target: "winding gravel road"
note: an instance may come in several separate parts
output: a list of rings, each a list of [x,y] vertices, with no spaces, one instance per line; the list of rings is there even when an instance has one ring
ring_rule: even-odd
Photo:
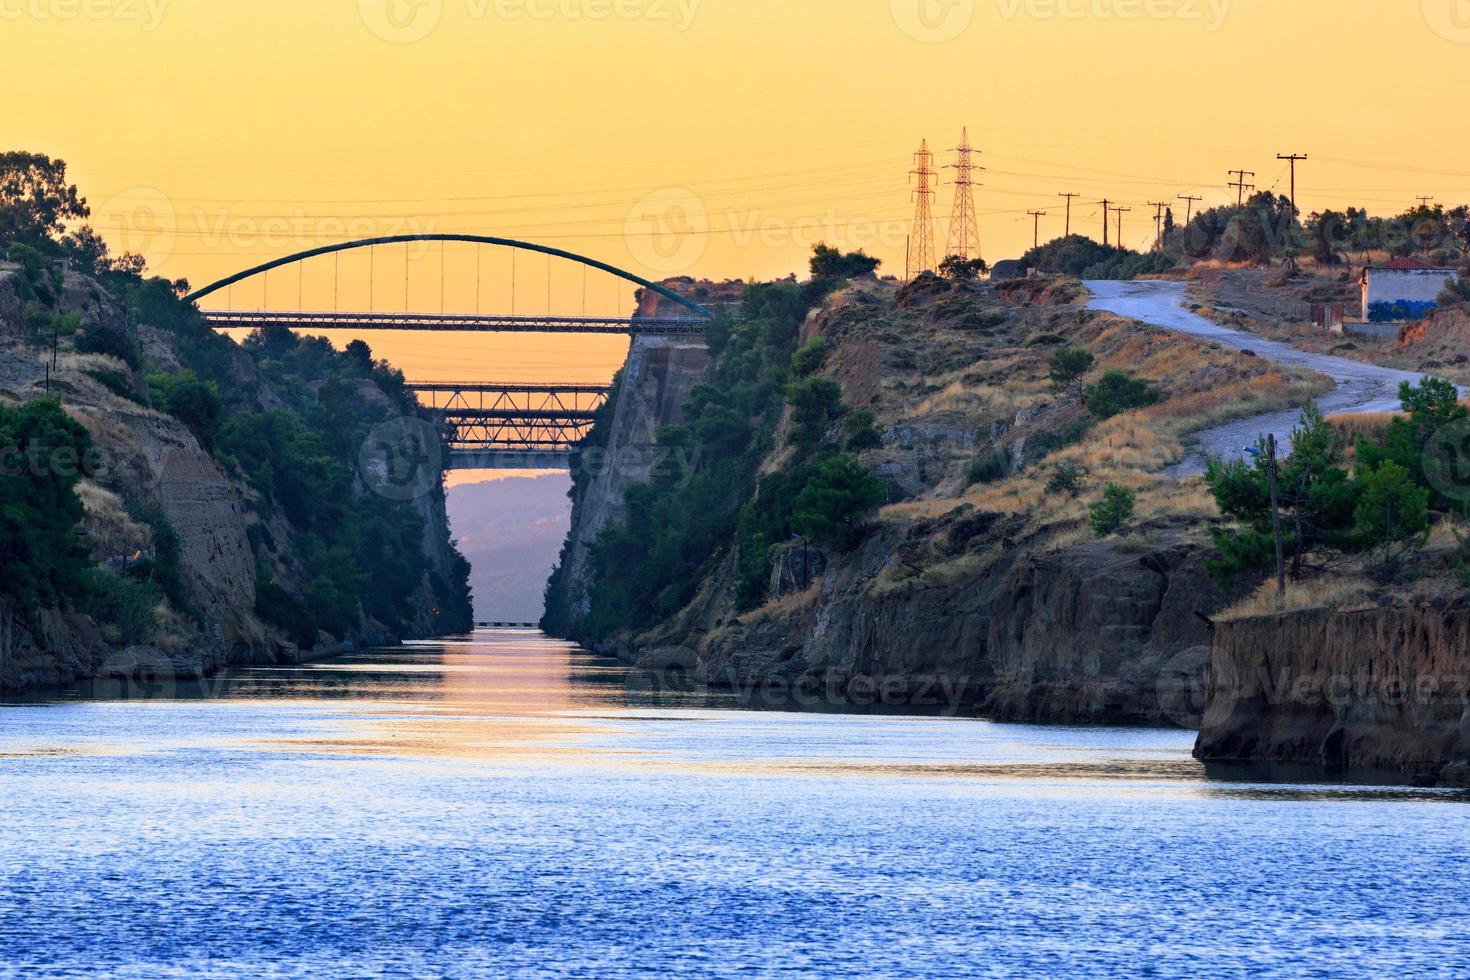
[[[1251,351],[1278,364],[1315,371],[1332,378],[1338,387],[1318,401],[1325,414],[1361,414],[1400,410],[1398,390],[1402,381],[1419,382],[1420,375],[1328,355],[1306,352],[1286,344],[1221,326],[1188,311],[1185,283],[1162,281],[1086,281],[1085,286],[1093,293],[1088,308],[1107,311],[1165,329],[1208,339],[1228,347]],[[1289,411],[1263,414],[1195,433],[1198,447],[1172,471],[1180,476],[1203,472],[1206,456],[1237,457],[1262,434],[1274,433],[1281,445],[1287,445],[1300,416],[1300,407]]]

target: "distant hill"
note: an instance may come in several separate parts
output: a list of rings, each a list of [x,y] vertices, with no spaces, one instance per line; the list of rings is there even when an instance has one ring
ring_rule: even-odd
[[[569,476],[560,474],[531,478],[515,478],[453,487],[447,494],[451,531],[472,567],[470,582],[474,594],[476,618],[481,621],[538,622],[543,610],[545,585],[570,527]]]

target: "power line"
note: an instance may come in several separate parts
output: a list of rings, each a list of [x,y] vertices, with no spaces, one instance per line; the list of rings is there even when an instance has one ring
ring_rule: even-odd
[[[1246,183],[1244,179],[1248,176],[1253,178],[1257,176],[1255,172],[1240,170],[1232,170],[1228,172],[1233,176],[1237,176],[1238,180],[1227,185],[1236,188],[1238,192],[1238,208],[1243,207],[1244,193],[1247,189],[1251,190],[1255,190],[1255,185]]]

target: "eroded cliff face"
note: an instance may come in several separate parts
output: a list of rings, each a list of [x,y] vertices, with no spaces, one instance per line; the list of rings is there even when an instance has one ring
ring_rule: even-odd
[[[769,600],[754,611],[737,608],[738,542],[721,554],[691,603],[672,619],[645,633],[573,637],[646,669],[779,702],[788,693],[836,706],[881,703],[977,711],[1006,721],[1195,724],[1208,639],[1204,618],[1226,600],[1207,578],[1203,540],[1189,523],[1164,518],[1131,537],[1093,540],[1078,506],[1062,522],[1037,521],[1027,507],[996,513],[957,500],[968,491],[967,469],[981,448],[1002,438],[1024,446],[1017,429],[1036,428],[1072,408],[1054,397],[1035,410],[1008,410],[1000,393],[1038,346],[1062,342],[1055,334],[1087,321],[1066,296],[1026,295],[1008,304],[986,289],[960,290],[934,279],[898,293],[877,283],[859,285],[835,297],[805,321],[801,344],[820,337],[826,344],[822,373],[840,383],[847,406],[874,413],[882,440],[861,457],[885,483],[892,503],[848,554],[825,555],[805,543],[781,542],[772,549]],[[573,568],[596,533],[619,514],[625,483],[600,485],[579,499],[571,534]],[[789,419],[780,423],[761,473],[781,472],[791,465]],[[646,444],[653,427],[634,424],[621,410],[610,437]],[[653,404],[647,393],[631,404]]]
[[[248,507],[251,489],[229,475],[184,423],[114,389],[142,384],[123,362],[100,355],[63,354],[49,373],[50,354],[24,342],[11,270],[0,269],[0,399],[16,404],[51,394],[89,431],[96,451],[95,465],[78,489],[89,513],[83,528],[99,563],[113,571],[149,554],[151,545],[122,533],[114,550],[108,543],[120,527],[138,529],[129,513],[160,513],[179,538],[181,576],[191,615],[173,615],[161,628],[154,647],[129,647],[109,636],[83,613],[42,610],[31,623],[3,601],[4,583],[0,583],[0,690],[24,690],[61,685],[92,676],[160,670],[178,676],[200,676],[232,664],[295,662],[309,655],[323,656],[346,646],[428,636],[442,629],[432,589],[425,580],[415,594],[417,614],[410,636],[395,637],[366,620],[354,634],[306,653],[265,622],[256,613],[256,553],[249,530],[254,523],[267,528],[280,546],[281,584],[300,596],[306,583],[293,574],[289,527]],[[170,333],[131,322],[123,308],[92,280],[68,272],[58,311],[80,315],[82,329],[115,331],[138,345],[147,364],[174,372],[182,367]],[[442,485],[436,483],[413,501],[424,526],[423,549],[433,573],[450,582],[456,560],[450,541]],[[273,410],[285,405],[246,351],[236,348],[229,362],[235,397],[255,410]],[[371,382],[363,382],[383,405],[391,403]]]
[[[620,655],[647,670],[678,669],[700,684],[746,692],[754,697],[785,690],[809,693],[834,705],[880,703],[980,712],[995,719],[1015,721],[1190,725],[1194,720],[1179,680],[1202,673],[1207,652],[1205,624],[1194,613],[1218,601],[1204,571],[1201,548],[1182,538],[1140,552],[1114,542],[1100,542],[1058,551],[1026,553],[1024,542],[1007,541],[1020,522],[995,515],[965,514],[874,535],[855,553],[836,559],[807,592],[790,595],[751,614],[736,616],[721,583],[730,577],[723,569],[687,614],[664,629],[625,639]],[[894,582],[884,576],[916,544],[938,543],[953,553],[949,566]]]
[[[1206,762],[1277,761],[1345,769],[1392,770],[1419,782],[1470,785],[1470,608],[1457,607],[1391,607],[1352,612],[1305,612],[1222,623],[1215,631],[1208,672],[1208,702],[1195,755]]]
[[[565,549],[556,586],[548,596],[548,613],[570,637],[595,644],[597,640],[581,635],[580,624],[587,611],[587,567],[590,547],[605,528],[623,519],[625,495],[630,488],[651,481],[656,467],[670,464],[658,455],[656,434],[661,427],[678,423],[693,386],[702,379],[710,358],[703,339],[638,335],[633,340],[616,389],[607,444],[584,452],[575,463],[572,529]]]

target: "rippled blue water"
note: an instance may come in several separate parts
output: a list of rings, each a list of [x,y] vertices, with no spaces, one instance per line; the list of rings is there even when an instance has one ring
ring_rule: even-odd
[[[209,691],[163,690],[177,699],[136,701],[61,700],[0,708],[0,974],[23,976],[410,976],[857,975],[942,977],[964,975],[1466,976],[1470,971],[1469,807],[1459,793],[1212,778],[1190,759],[1188,733],[1005,726],[970,719],[758,713],[718,699],[648,694],[612,667],[537,637],[487,634],[468,642],[412,647],[294,671],[244,671]]]

